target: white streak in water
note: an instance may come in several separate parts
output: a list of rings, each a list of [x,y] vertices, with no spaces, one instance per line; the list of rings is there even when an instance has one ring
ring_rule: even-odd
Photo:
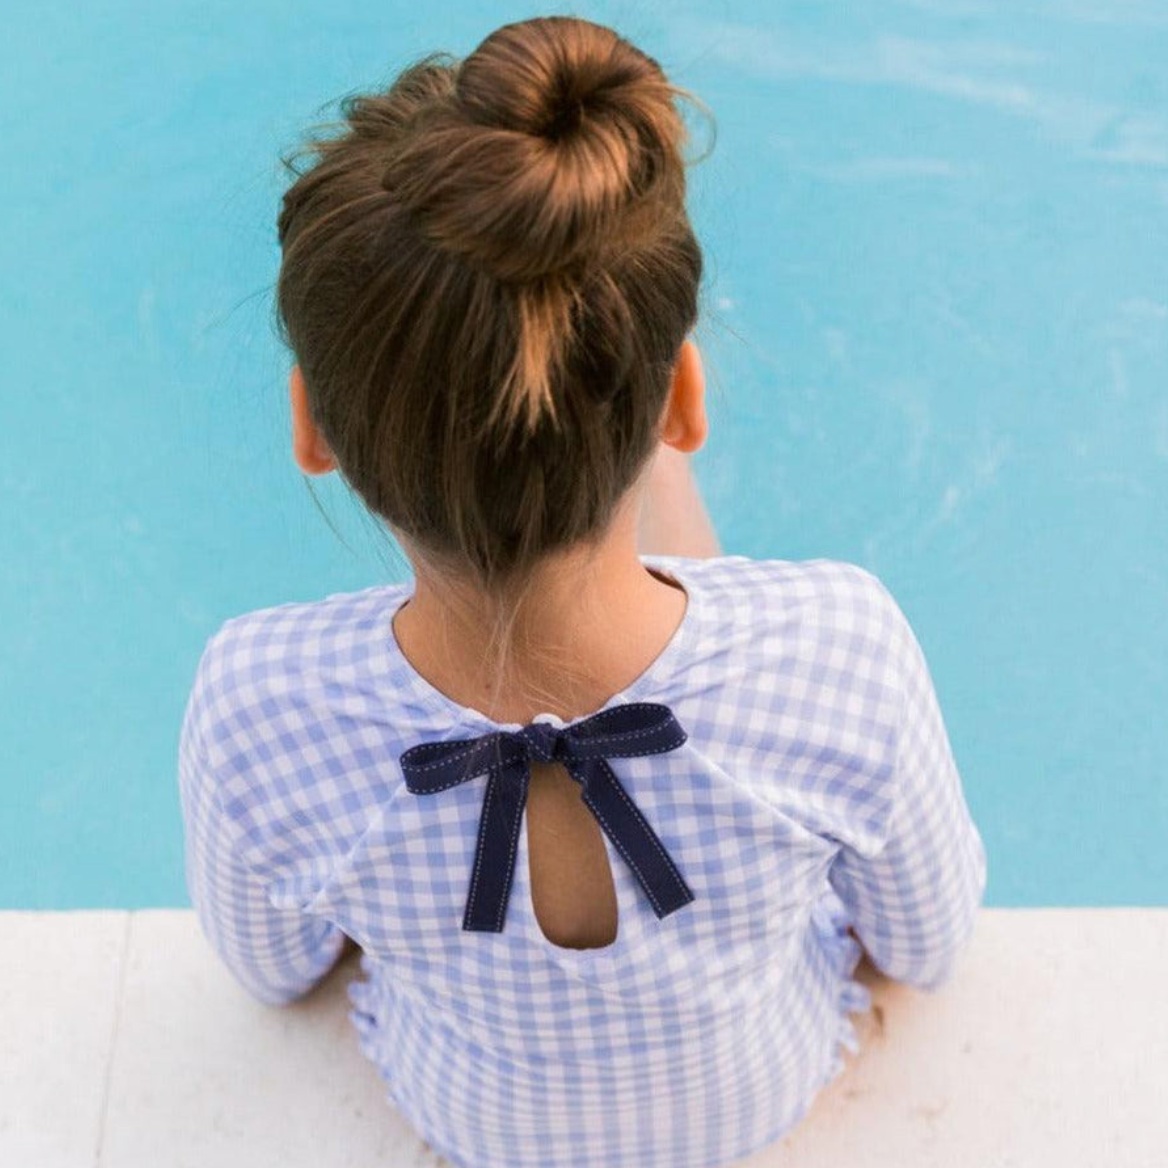
[[[984,107],[1037,124],[1054,140],[1066,143],[1085,156],[1104,162],[1156,168],[1168,167],[1168,126],[1161,117],[1070,94],[1042,91],[1014,76],[1016,71],[1042,62],[1046,56],[1029,49],[994,41],[940,42],[886,35],[864,42],[817,41],[791,29],[679,17],[670,25],[670,34],[681,43],[679,56],[698,46],[703,57],[719,60],[732,69],[772,82],[803,78],[857,85],[895,86]]]

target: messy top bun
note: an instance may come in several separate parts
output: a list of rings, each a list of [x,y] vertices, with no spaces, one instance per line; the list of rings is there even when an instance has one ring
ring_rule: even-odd
[[[425,235],[438,246],[481,265],[500,280],[527,280],[590,263],[601,264],[612,254],[642,243],[661,202],[677,204],[684,192],[680,152],[682,126],[672,105],[672,90],[655,65],[610,30],[568,18],[549,18],[504,27],[487,38],[459,69],[448,101],[434,103],[386,172],[383,182],[415,215]]]
[[[296,178],[285,194],[277,228],[283,255],[276,295],[280,327],[304,374],[312,412],[344,476],[371,509],[430,554],[495,593],[522,577],[542,556],[604,532],[616,505],[652,452],[677,352],[696,319],[702,257],[685,212],[684,128],[673,98],[691,95],[669,83],[655,61],[607,27],[571,17],[543,17],[500,27],[463,60],[433,53],[404,70],[386,91],[343,99],[343,134],[309,142],[307,170],[286,159]]]

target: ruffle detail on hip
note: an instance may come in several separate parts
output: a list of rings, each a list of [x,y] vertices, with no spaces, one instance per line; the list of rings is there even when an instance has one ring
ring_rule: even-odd
[[[851,921],[848,911],[834,890],[829,888],[812,910],[812,922],[821,938],[838,980],[838,1001],[839,1027],[826,1082],[832,1082],[844,1069],[843,1048],[854,1054],[859,1053],[860,1045],[858,1034],[849,1015],[853,1013],[866,1013],[872,1008],[872,998],[869,989],[853,977],[863,954],[861,946],[847,931]]]
[[[397,1085],[386,1064],[382,1032],[377,1013],[376,984],[374,980],[373,963],[368,954],[363,953],[360,962],[360,967],[365,976],[365,980],[355,979],[350,981],[346,988],[347,996],[352,1006],[347,1015],[357,1031],[359,1047],[366,1059],[374,1065],[386,1087],[391,1101],[398,1102]]]
[[[372,984],[370,979],[372,972],[372,964],[367,954],[362,953],[360,960],[360,968],[365,976],[365,980],[357,979],[351,980],[346,987],[347,996],[353,1008],[348,1015],[358,1032],[363,1050],[369,1045],[377,1030],[377,1022],[371,999]]]

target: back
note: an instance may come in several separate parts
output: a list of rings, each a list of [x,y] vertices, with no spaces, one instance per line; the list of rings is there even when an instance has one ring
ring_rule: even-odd
[[[390,585],[262,610],[226,622],[204,652],[184,724],[181,778],[191,896],[209,938],[242,983],[265,1002],[286,1002],[307,991],[334,962],[347,933],[363,947],[366,980],[351,984],[352,1021],[395,1102],[440,1153],[468,1168],[638,1165],[707,1168],[744,1156],[787,1131],[842,1063],[838,1049],[855,1043],[847,1012],[867,1005],[867,993],[851,976],[860,950],[844,932],[849,921],[884,972],[927,989],[942,983],[968,936],[984,889],[986,857],[965,803],[924,657],[903,614],[876,576],[848,563],[641,555],[642,563],[676,579],[689,596],[683,621],[659,658],[603,708],[636,701],[665,703],[688,735],[679,749],[610,763],[695,893],[692,902],[659,920],[620,853],[603,833],[616,907],[616,939],[596,949],[568,948],[547,938],[534,910],[528,832],[521,830],[504,927],[498,934],[461,928],[484,798],[485,776],[421,798],[407,789],[397,760],[409,746],[520,728],[456,704],[417,674],[396,645],[390,622],[412,585]]]

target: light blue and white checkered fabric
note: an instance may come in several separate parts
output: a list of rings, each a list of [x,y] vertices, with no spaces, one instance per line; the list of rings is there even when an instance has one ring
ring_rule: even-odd
[[[306,993],[334,964],[347,933],[362,945],[364,979],[348,987],[361,1048],[382,1074],[393,1102],[437,1151],[464,1168],[711,1168],[740,1158],[785,1134],[842,1066],[841,1047],[857,1048],[849,1013],[869,1006],[867,990],[851,976],[859,956],[848,922],[885,973],[925,989],[942,984],[971,933],[985,883],[985,852],[967,806],[925,659],[905,615],[877,576],[846,561],[642,556],[642,563],[681,582],[690,597],[682,624],[655,663],[604,707],[635,700],[665,702],[689,735],[670,753],[610,762],[694,890],[695,901],[659,920],[606,836],[619,911],[618,939],[605,949],[569,950],[547,941],[532,910],[526,832],[522,831],[504,932],[468,932],[461,925],[486,781],[484,775],[423,799],[407,791],[397,759],[411,745],[519,728],[454,703],[415,672],[392,635],[391,618],[413,587],[396,583],[257,611],[227,621],[207,643],[188,704],[179,748],[190,896],[209,940],[241,984],[264,1003],[285,1004]]]

